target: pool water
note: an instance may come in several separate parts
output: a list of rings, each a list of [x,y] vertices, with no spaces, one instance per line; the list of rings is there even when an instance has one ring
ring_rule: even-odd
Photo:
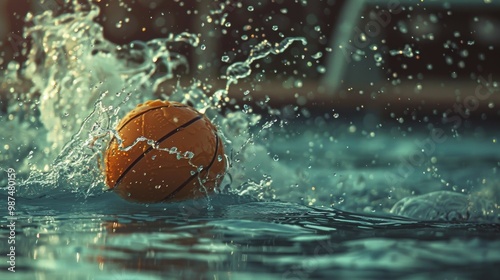
[[[0,251],[2,255],[0,279],[413,279],[496,279],[500,277],[500,196],[498,128],[494,118],[495,98],[488,99],[490,112],[478,118],[450,114],[424,100],[415,103],[419,110],[399,113],[392,102],[378,112],[363,102],[352,107],[308,101],[308,97],[324,95],[324,86],[317,87],[318,92],[298,93],[307,79],[318,79],[317,72],[324,74],[321,51],[311,53],[310,39],[325,40],[316,36],[288,36],[281,32],[278,40],[257,39],[248,50],[218,60],[225,62],[224,74],[211,80],[192,78],[186,86],[184,68],[189,68],[188,58],[175,46],[183,45],[201,56],[206,54],[202,36],[187,31],[145,41],[135,41],[120,45],[107,40],[98,19],[99,7],[90,1],[67,1],[63,10],[27,16],[25,34],[32,41],[25,45],[26,62],[10,62],[4,72],[1,87],[5,111],[1,116],[0,169],[5,173],[0,192]],[[139,103],[158,98],[183,102],[206,114],[218,128],[224,143],[229,164],[227,173],[218,192],[196,200],[151,204],[130,203],[107,189],[104,183],[101,160],[110,138],[117,135],[115,127],[121,118]],[[204,22],[231,31],[231,15],[212,7],[211,15],[218,20]],[[270,84],[285,92],[296,91],[296,99],[280,108],[271,106],[280,96]],[[288,68],[272,81],[265,80],[275,58]],[[307,60],[316,74],[301,74],[298,65]],[[487,84],[476,82],[473,86],[484,86],[496,95],[499,83],[491,81]],[[254,6],[231,5],[231,11],[253,12]],[[413,60],[412,48],[407,46],[404,55]],[[249,39],[238,33],[236,41]],[[394,77],[394,89],[402,81]],[[277,21],[288,22],[286,15]],[[384,69],[379,58],[376,66]]]
[[[110,192],[97,197],[78,199],[73,196],[61,195],[30,200],[19,199],[18,203],[23,206],[18,210],[16,228],[16,274],[10,274],[2,263],[2,279],[242,279],[260,277],[267,279],[325,279],[334,276],[339,279],[383,279],[392,278],[429,279],[477,279],[499,275],[498,264],[500,259],[498,234],[500,230],[498,224],[468,222],[424,222],[397,217],[356,214],[328,208],[313,208],[285,202],[256,202],[240,197],[222,195],[213,199],[209,206],[203,200],[163,205],[135,205],[124,202]]]
[[[435,188],[434,192],[439,195],[428,197],[419,202],[419,196],[413,196],[413,207],[406,210],[395,210],[406,216],[391,214],[389,209],[401,199],[388,186],[385,175],[395,170],[385,167],[341,171],[338,167],[336,176],[326,175],[334,164],[318,158],[309,175],[310,184],[317,186],[314,194],[312,190],[293,190],[286,196],[280,193],[275,200],[261,201],[249,195],[221,193],[203,199],[161,204],[138,204],[125,201],[112,192],[106,191],[87,196],[77,193],[58,190],[33,196],[16,198],[16,274],[10,274],[5,263],[2,264],[2,279],[248,279],[258,277],[264,279],[389,279],[493,279],[499,275],[500,249],[498,211],[490,212],[484,207],[487,203],[476,205],[481,199],[486,202],[487,198],[468,196],[462,201],[459,193]],[[462,180],[479,177],[495,179],[496,174],[483,170],[493,150],[474,139],[451,140],[438,151],[450,170],[442,170],[443,177]],[[364,143],[354,143],[349,136],[324,149],[335,148],[335,161],[350,166],[370,157],[374,147]],[[432,189],[432,180],[421,174],[410,179],[412,184],[402,180],[400,186],[411,185]],[[446,152],[451,159],[458,157],[474,161],[461,168],[461,176],[455,176],[456,167],[446,160]],[[307,146],[313,132],[297,126],[305,134],[294,142],[296,147]],[[347,143],[358,145],[356,158],[336,147]],[[310,206],[293,193],[306,193],[319,199]],[[475,151],[457,149],[470,141],[483,148]],[[286,149],[277,138],[278,147],[270,148],[280,155],[280,149]],[[373,146],[388,145],[390,139],[381,139]],[[2,216],[1,225],[8,224],[9,217]],[[377,193],[368,203],[367,192]],[[2,226],[2,236],[8,236],[9,230]],[[291,164],[307,160],[297,156]],[[343,193],[344,199],[329,194]],[[387,199],[389,193],[394,193],[392,199]],[[390,160],[391,155],[385,155],[385,160]],[[3,194],[1,200],[8,200]],[[317,157],[325,156],[318,152]]]
[[[268,279],[328,279],[333,276],[338,279],[409,279],[478,279],[499,275],[500,247],[498,224],[467,222],[424,222],[397,217],[356,214],[328,208],[313,208],[285,202],[255,202],[241,197],[225,196],[214,198],[209,206],[200,200],[177,204],[141,206],[125,203],[113,194],[107,193],[97,197],[82,199],[63,195],[41,198],[36,201],[20,199],[16,227],[16,274],[10,274],[2,263],[2,279],[247,279],[253,277]]]

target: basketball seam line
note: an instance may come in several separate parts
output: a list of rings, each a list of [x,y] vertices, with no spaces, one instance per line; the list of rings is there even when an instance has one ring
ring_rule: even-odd
[[[125,176],[138,162],[144,158],[146,154],[153,150],[153,146],[151,146],[139,156],[124,170],[116,181],[113,187],[114,188],[118,185]],[[198,116],[194,118],[173,130],[168,133],[162,137],[158,140],[156,142],[158,145],[181,130],[183,128],[185,128],[195,122],[201,119],[203,115],[198,115]]]
[[[191,176],[182,184],[175,190],[171,193],[166,196],[162,201],[165,201],[171,198],[179,192],[193,179],[204,171],[205,169],[201,171],[196,173]],[[217,134],[215,134],[216,138],[216,147],[214,155],[210,163],[206,168],[207,172],[207,174],[213,164],[217,155],[218,151],[219,142],[219,138]]]
[[[126,122],[119,128],[115,129],[118,131],[119,131],[124,127],[130,122],[138,117],[143,115],[148,112],[151,111],[158,109],[165,108],[173,107],[178,108],[184,108],[188,106],[182,105],[173,105],[169,104],[171,105],[165,105],[158,107],[151,108],[145,111],[141,112],[141,114],[137,115],[130,119]],[[117,137],[113,137],[110,142],[110,144],[117,139],[115,138]]]
[[[170,103],[169,105],[165,105],[158,107],[151,108],[145,111],[141,112],[141,114],[135,115],[124,123],[122,126],[116,128],[116,132],[117,130],[118,132],[130,122],[140,116],[142,116],[146,113],[157,109],[166,108],[170,107]],[[111,146],[113,143],[113,141],[117,141],[117,137],[113,137],[109,143],[108,146]],[[110,189],[114,189],[118,183],[120,181],[116,181],[113,187],[110,187]],[[123,176],[122,174],[119,178]],[[109,158],[109,153],[108,156]]]

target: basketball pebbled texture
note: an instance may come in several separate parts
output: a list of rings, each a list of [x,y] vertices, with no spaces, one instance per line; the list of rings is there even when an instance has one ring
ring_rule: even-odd
[[[154,100],[139,105],[121,120],[116,129],[122,141],[121,145],[116,137],[112,138],[105,154],[105,181],[108,186],[124,198],[131,201],[148,203],[153,202],[172,201],[199,197],[213,191],[221,182],[226,170],[226,162],[222,140],[219,136],[215,127],[206,117],[187,105],[176,102]]]

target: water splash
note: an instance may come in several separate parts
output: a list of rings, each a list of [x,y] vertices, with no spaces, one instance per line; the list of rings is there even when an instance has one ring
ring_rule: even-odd
[[[395,204],[391,210],[391,213],[420,220],[445,221],[455,222],[460,221],[485,221],[498,222],[499,212],[495,204],[491,199],[491,194],[485,195],[480,194],[468,195],[447,191],[437,191],[418,196],[404,198]]]
[[[236,62],[229,66],[226,72],[226,76],[225,76],[228,81],[226,87],[227,91],[230,85],[236,83],[240,79],[248,77],[251,73],[251,64],[255,61],[266,57],[272,54],[276,55],[284,52],[292,43],[297,42],[301,42],[304,46],[308,42],[302,37],[290,37],[283,40],[279,43],[274,44],[274,46],[266,40],[264,40],[260,43],[255,46],[251,49],[250,54],[246,60],[242,62]]]
[[[182,42],[196,47],[200,41],[197,36],[187,33],[178,34],[145,42],[136,41],[124,46],[115,45],[103,37],[103,28],[93,20],[99,15],[99,7],[90,4],[88,10],[82,10],[82,5],[75,5],[73,12],[55,16],[49,11],[37,16],[28,15],[27,19],[34,25],[26,29],[25,36],[32,38],[33,42],[26,65],[25,77],[33,81],[30,98],[40,92],[40,120],[49,132],[48,139],[54,145],[53,150],[58,150],[62,144],[67,143],[70,138],[82,124],[82,120],[89,114],[102,92],[110,93],[102,98],[103,106],[111,106],[125,110],[136,104],[152,98],[159,84],[173,77],[174,71],[181,66],[187,67],[187,59],[183,55],[169,51],[168,46],[173,43]],[[119,99],[121,93],[127,93],[126,100]]]
[[[187,58],[182,54],[170,51],[169,45],[180,42],[196,48],[200,42],[198,35],[185,32],[147,41],[135,41],[125,45],[117,45],[104,38],[102,26],[94,21],[99,14],[99,8],[90,2],[82,4],[75,0],[67,4],[66,11],[60,14],[50,11],[37,15],[28,14],[26,19],[29,26],[25,31],[25,36],[31,38],[32,42],[27,61],[15,79],[32,82],[30,87],[20,98],[24,104],[28,104],[37,112],[27,124],[23,118],[17,118],[11,122],[31,126],[27,130],[35,153],[27,161],[29,168],[19,164],[19,170],[28,170],[29,176],[25,183],[24,195],[36,195],[56,188],[88,195],[100,192],[103,184],[101,167],[103,163],[101,157],[111,135],[118,135],[114,129],[120,118],[138,104],[157,97],[158,88],[166,81],[175,78],[175,74],[184,69],[189,70]],[[229,66],[225,76],[227,86],[211,94],[202,89],[200,82],[194,81],[187,89],[178,85],[174,93],[161,95],[164,99],[183,102],[191,105],[211,118],[224,136],[226,143],[238,158],[232,162],[233,183],[249,185],[264,197],[260,188],[269,189],[271,180],[269,175],[262,179],[262,172],[255,170],[254,176],[248,174],[249,164],[253,164],[256,158],[264,159],[268,157],[266,147],[252,142],[255,136],[248,133],[248,128],[257,124],[261,116],[252,113],[230,112],[223,116],[220,109],[230,99],[229,86],[251,75],[251,63],[271,55],[281,54],[295,41],[306,43],[305,38],[288,38],[279,43],[273,44],[266,40],[254,46],[247,59]]]

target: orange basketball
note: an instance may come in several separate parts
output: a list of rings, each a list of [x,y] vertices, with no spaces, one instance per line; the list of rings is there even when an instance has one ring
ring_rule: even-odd
[[[158,202],[187,199],[201,196],[213,191],[220,183],[225,174],[226,166],[223,144],[214,125],[203,115],[194,109],[181,103],[156,100],[140,104],[123,118],[116,128],[120,139],[113,137],[105,153],[104,161],[105,167],[105,181],[107,185],[125,199],[137,202]]]

